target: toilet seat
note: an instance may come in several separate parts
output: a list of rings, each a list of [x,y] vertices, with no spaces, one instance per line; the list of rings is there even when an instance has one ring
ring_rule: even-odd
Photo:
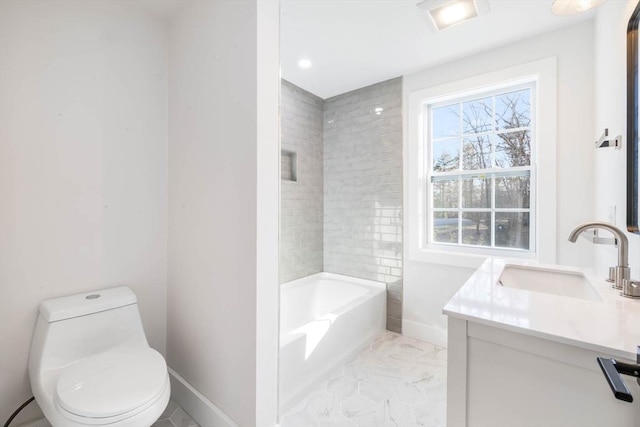
[[[86,424],[108,424],[131,417],[143,411],[160,399],[169,387],[169,381],[166,364],[162,356],[156,351],[148,347],[138,347],[130,349],[116,349],[84,359],[63,369],[58,379],[53,400],[57,411],[68,420]]]

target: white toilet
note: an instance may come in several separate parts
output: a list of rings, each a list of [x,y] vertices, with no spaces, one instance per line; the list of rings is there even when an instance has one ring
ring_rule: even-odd
[[[110,427],[149,427],[157,420],[167,405],[170,394],[170,386],[166,363],[162,356],[148,345],[141,322],[135,294],[128,287],[119,287],[49,300],[41,302],[29,358],[29,373],[32,390],[38,404],[53,427],[80,427],[106,425]]]

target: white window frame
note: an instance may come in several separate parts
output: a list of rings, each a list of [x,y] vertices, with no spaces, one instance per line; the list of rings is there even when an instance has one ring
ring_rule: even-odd
[[[555,263],[556,259],[556,100],[556,57],[545,59],[432,87],[410,92],[407,99],[408,113],[404,152],[405,184],[405,251],[410,261],[417,261],[473,267],[477,266],[479,258],[491,256],[506,258],[527,258],[546,263]],[[531,174],[534,180],[535,190],[531,195],[532,213],[531,219],[537,222],[531,237],[531,251],[504,250],[485,247],[435,244],[427,242],[428,225],[427,160],[424,123],[425,105],[480,95],[486,92],[532,82],[535,82],[535,109],[532,113],[536,119],[533,130],[536,146],[532,148],[535,159]]]
[[[497,253],[509,253],[513,256],[520,257],[526,257],[535,252],[536,214],[536,208],[535,204],[537,147],[536,142],[536,125],[537,121],[535,108],[537,104],[535,79],[505,87],[501,84],[499,88],[487,88],[484,92],[471,95],[450,97],[436,102],[423,101],[423,143],[427,146],[425,150],[426,180],[427,226],[426,241],[422,243],[427,247],[437,248],[442,246],[441,250],[468,252],[474,252],[478,248],[484,253],[490,254]],[[433,109],[452,104],[460,105],[466,102],[482,98],[495,96],[525,89],[529,89],[531,97],[531,125],[527,127],[531,135],[531,162],[529,166],[502,168],[495,167],[484,170],[466,170],[458,169],[448,172],[436,172],[432,170],[433,158],[433,144],[432,133],[433,125],[431,121]],[[433,200],[433,177],[450,177],[454,179],[474,175],[486,175],[492,185],[491,204],[490,208],[476,209],[469,209],[474,212],[485,212],[491,215],[491,228],[495,223],[494,214],[504,212],[508,213],[529,212],[530,232],[528,249],[510,248],[498,248],[493,246],[466,245],[462,243],[437,242],[433,240],[434,226],[433,214],[437,211],[457,211],[461,214],[458,218],[458,239],[462,239],[461,227],[462,215],[466,209],[462,207],[461,201],[462,193],[458,194],[458,207],[449,209],[437,209],[432,206]],[[531,184],[530,207],[525,209],[509,209],[497,208],[493,206],[495,198],[495,186],[493,182],[497,176],[504,174],[508,175],[519,173],[527,173]],[[523,130],[522,129],[504,129],[497,132],[493,129],[482,134],[493,134]],[[495,239],[495,230],[491,229],[491,244]],[[459,163],[463,162],[464,157],[460,156]],[[455,136],[461,140],[463,135]]]

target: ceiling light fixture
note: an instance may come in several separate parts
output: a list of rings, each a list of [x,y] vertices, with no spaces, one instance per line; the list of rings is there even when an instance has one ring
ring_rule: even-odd
[[[303,69],[306,69],[311,67],[311,61],[308,59],[302,59],[298,62],[298,66]]]
[[[551,7],[552,11],[555,15],[561,16],[565,16],[572,15],[580,13],[585,12],[602,4],[607,0],[554,0]]]
[[[417,5],[421,8],[427,11],[431,19],[437,30],[441,30],[476,17],[479,15],[479,9],[475,0],[427,0]]]

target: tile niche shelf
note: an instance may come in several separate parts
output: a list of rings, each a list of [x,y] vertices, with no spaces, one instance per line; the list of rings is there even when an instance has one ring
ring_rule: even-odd
[[[282,149],[281,152],[281,180],[285,181],[296,182],[298,177],[297,170],[298,167],[297,154],[296,152]]]

